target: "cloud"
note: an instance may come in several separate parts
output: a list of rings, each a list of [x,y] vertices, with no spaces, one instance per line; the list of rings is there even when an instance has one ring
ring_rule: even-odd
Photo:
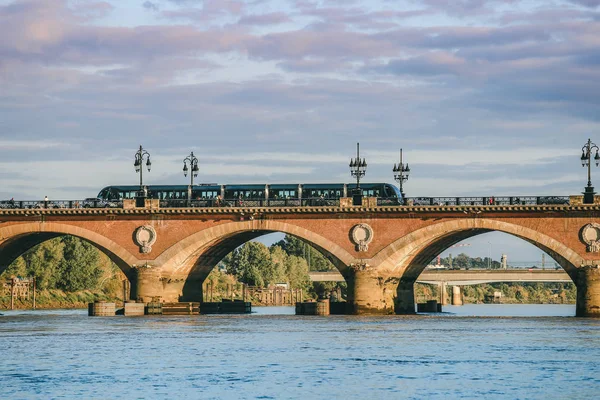
[[[435,188],[440,194],[470,193],[486,182],[485,190],[503,189],[504,182],[539,182],[555,193],[579,190],[580,183],[561,178],[551,187],[552,177],[575,177],[568,156],[600,128],[600,58],[600,20],[592,2],[568,3],[481,1],[348,2],[204,1],[150,1],[133,12],[118,2],[74,2],[52,0],[13,2],[0,6],[0,123],[3,163],[12,173],[21,170],[25,162],[48,161],[29,177],[36,187],[50,193],[53,187],[67,187],[83,196],[105,184],[130,181],[131,154],[141,142],[156,156],[195,151],[208,163],[204,171],[208,181],[348,181],[347,161],[359,140],[369,162],[369,180],[391,181],[390,167],[402,146],[415,174],[410,183],[422,195]],[[181,178],[176,174],[180,168],[174,158],[157,168],[156,179],[166,183]],[[47,175],[51,166],[72,182],[65,186]],[[1,179],[9,192],[26,191],[17,181]]]
[[[247,15],[243,16],[239,19],[238,24],[243,25],[272,25],[279,24],[291,21],[289,16],[282,12],[274,12],[272,13]]]
[[[595,8],[600,6],[600,0],[570,0],[571,3],[587,7],[591,8]]]
[[[158,11],[159,9],[158,3],[154,3],[150,1],[145,1],[142,5],[145,9],[153,11]]]

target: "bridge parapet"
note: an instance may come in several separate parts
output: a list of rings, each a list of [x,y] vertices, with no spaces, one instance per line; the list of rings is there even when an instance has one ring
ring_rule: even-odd
[[[227,207],[195,208],[161,208],[153,206],[146,208],[20,208],[0,209],[0,215],[63,215],[134,214],[245,214],[251,215],[262,214],[312,214],[346,213],[350,214],[371,213],[419,214],[427,213],[464,214],[469,217],[475,217],[481,214],[498,213],[507,214],[516,213],[581,212],[600,211],[600,204],[597,205],[527,205],[453,206],[440,205],[428,206],[388,206],[366,207],[357,206],[347,207],[323,207],[317,206],[295,207]]]

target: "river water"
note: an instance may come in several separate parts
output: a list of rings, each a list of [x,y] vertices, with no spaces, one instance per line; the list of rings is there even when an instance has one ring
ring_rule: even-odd
[[[406,398],[423,399],[460,398],[483,399],[591,399],[600,397],[600,320],[574,318],[574,305],[467,305],[460,307],[446,306],[446,313],[434,315],[375,317],[345,316],[314,317],[294,316],[292,307],[258,307],[252,315],[220,316],[88,317],[85,310],[3,311],[0,317],[0,399],[399,399]]]

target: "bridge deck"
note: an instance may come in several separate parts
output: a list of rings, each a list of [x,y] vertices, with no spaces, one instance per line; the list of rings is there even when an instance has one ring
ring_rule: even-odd
[[[441,282],[445,282],[457,285],[471,285],[484,283],[505,282],[572,282],[570,276],[563,270],[537,270],[534,269],[530,270],[425,270],[419,277],[417,282],[422,283],[436,284]],[[343,275],[336,271],[331,272],[312,272],[309,274],[312,281],[344,281]]]

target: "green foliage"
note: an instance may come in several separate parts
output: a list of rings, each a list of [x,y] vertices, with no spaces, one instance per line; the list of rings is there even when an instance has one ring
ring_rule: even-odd
[[[304,258],[289,253],[284,249],[289,248],[297,252],[299,247],[297,242],[289,243],[282,241],[268,248],[260,242],[249,242],[230,253],[222,262],[229,273],[235,276],[238,280],[251,286],[266,287],[278,283],[287,283],[293,288],[300,288],[307,290],[311,287],[308,272],[308,263]]]
[[[64,244],[63,257],[58,266],[58,272],[61,278],[57,283],[57,288],[70,292],[88,289],[95,289],[98,283],[98,279],[102,275],[102,271],[98,266],[98,260],[99,258],[97,249],[87,242],[83,241],[72,236],[66,236],[62,239]]]
[[[291,235],[286,235],[284,239],[272,246],[276,246],[280,247],[289,255],[300,257],[306,260],[310,271],[332,271],[336,270],[335,266],[319,251],[307,243],[296,237]]]
[[[232,252],[232,256],[225,261],[228,271],[234,275],[238,280],[251,286],[256,286],[263,287],[273,283],[276,277],[275,267],[271,259],[269,250],[264,244],[257,242],[248,242]]]
[[[451,269],[500,269],[502,264],[498,261],[493,260],[488,257],[483,258],[479,257],[472,258],[464,253],[462,253],[457,256],[453,258],[451,254],[447,257],[440,259],[441,263],[448,266]]]
[[[121,281],[124,277],[116,265],[110,261],[107,257],[96,248],[87,242],[75,237],[68,235],[46,241],[34,247],[16,259],[3,273],[2,277],[19,276],[23,277],[30,276],[35,276],[38,290],[47,290],[59,289],[69,292],[98,289],[104,289],[105,293],[112,295],[120,293]],[[103,288],[99,287],[101,282]],[[105,286],[108,281],[109,285]]]
[[[308,267],[308,271],[335,271],[336,268],[331,261],[324,256],[321,252],[302,240],[292,235],[286,235],[284,239],[272,246],[280,247],[290,256],[294,256],[304,260]],[[312,297],[325,296],[330,292],[340,287],[343,293],[347,292],[345,282],[313,282],[311,285],[308,281],[308,289]]]

